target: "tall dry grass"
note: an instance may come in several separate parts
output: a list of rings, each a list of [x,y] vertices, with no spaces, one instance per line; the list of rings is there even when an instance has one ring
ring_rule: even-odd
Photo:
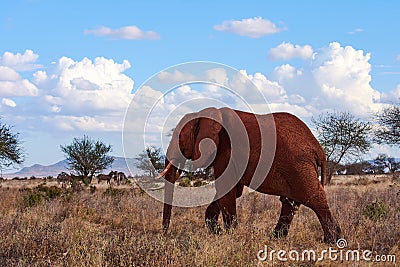
[[[258,266],[375,266],[366,262],[345,262],[325,260],[321,262],[307,261],[299,262],[295,261],[281,262],[277,260],[260,262],[257,258],[257,252],[267,245],[269,249],[299,250],[310,249],[321,251],[330,246],[321,242],[323,237],[321,228],[315,214],[306,207],[301,207],[294,220],[288,237],[280,240],[271,239],[270,235],[278,219],[280,208],[280,203],[277,197],[253,193],[246,194],[238,200],[238,217],[240,225],[235,231],[217,236],[208,233],[204,224],[204,215],[205,207],[191,208],[174,208],[169,232],[165,237],[161,232],[162,203],[158,202],[139,190],[131,188],[108,190],[97,190],[92,194],[89,189],[73,193],[65,191],[59,196],[28,207],[24,199],[28,191],[2,183],[0,190],[0,266]],[[326,188],[331,209],[340,224],[349,249],[367,249],[379,254],[394,254],[400,261],[400,203],[400,186],[389,182],[383,182],[378,184],[346,185],[334,185]],[[363,215],[363,209],[378,199],[384,204],[388,211],[381,220],[372,220]],[[377,266],[391,266],[387,263],[373,263]]]

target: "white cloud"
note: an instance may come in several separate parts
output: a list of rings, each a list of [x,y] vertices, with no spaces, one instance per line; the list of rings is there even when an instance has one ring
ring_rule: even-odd
[[[269,50],[268,57],[274,60],[280,60],[278,59],[286,60],[296,58],[308,59],[312,57],[313,55],[313,50],[311,46],[309,45],[302,46],[298,45],[294,45],[290,43],[282,42],[284,43],[282,43],[276,47]]]
[[[18,119],[21,125],[25,122],[26,131],[53,129],[56,134],[62,131],[91,131],[106,132],[121,131],[125,112],[132,98],[133,80],[123,73],[130,67],[130,63],[126,60],[121,63],[114,62],[114,60],[98,57],[93,60],[87,58],[77,61],[67,57],[62,57],[44,70],[39,70],[33,73],[31,77],[23,78],[19,70],[21,66],[33,63],[37,57],[34,53],[26,52],[22,54],[17,54],[13,56],[7,52],[2,59],[8,66],[0,65],[0,109],[7,112],[6,117]],[[16,107],[18,102],[18,109],[11,109],[6,107]]]
[[[0,58],[0,97],[11,97],[32,96],[36,96],[39,92],[37,87],[27,79],[25,79],[20,75],[18,71],[30,70],[35,68],[39,66],[39,65],[33,63],[38,59],[38,55],[34,54],[32,50],[26,50],[24,54],[19,53],[15,54],[9,52],[5,52]]]
[[[44,67],[43,66],[39,64],[35,64],[35,63],[39,57],[39,55],[34,53],[32,50],[27,50],[23,53],[25,54],[18,53],[14,54],[10,52],[5,52],[0,58],[0,65],[12,68],[12,69],[20,71],[31,70],[36,69]]]
[[[182,83],[195,80],[196,79],[195,75],[192,74],[188,72],[182,72],[178,70],[174,70],[172,73],[167,71],[163,71],[157,74],[156,76],[157,80],[163,83],[172,84],[178,83]]]
[[[239,71],[252,82],[264,96],[269,103],[280,103],[286,101],[288,97],[284,88],[276,82],[268,80],[264,74],[260,73],[256,73],[253,75],[247,74],[246,70]],[[247,99],[252,99],[251,95],[247,95],[255,93],[251,91],[244,91],[240,93]],[[233,88],[240,88],[235,84],[231,83]],[[258,98],[260,97],[256,95],[258,101],[264,101]]]
[[[213,26],[215,30],[229,32],[243,36],[254,38],[258,38],[263,36],[277,33],[286,30],[285,26],[281,28],[275,24],[268,20],[261,17],[253,17],[255,18],[250,18],[239,20],[233,20],[223,21],[222,24]]]
[[[115,113],[122,114],[128,105],[132,97],[131,91],[133,87],[133,80],[122,73],[130,67],[130,63],[126,60],[121,64],[116,63],[111,59],[99,57],[92,60],[85,58],[80,61],[75,61],[67,57],[63,57],[48,71],[39,71],[34,74],[34,82],[43,92],[43,96],[44,104],[47,104],[52,111],[66,115],[87,114],[110,114]]]
[[[396,61],[400,61],[400,54],[396,56]]]
[[[395,103],[400,103],[400,84],[398,85],[397,85],[396,89],[393,90],[387,93],[382,93],[381,97],[381,101],[384,103],[392,104]]]
[[[160,39],[160,35],[157,33],[153,31],[144,31],[134,25],[130,26],[127,26],[115,29],[112,29],[108,27],[102,26],[96,29],[88,30],[84,30],[84,33],[87,34],[96,35],[94,36],[108,37],[114,39],[138,40],[146,39],[153,40]]]
[[[364,31],[364,29],[358,28],[357,28],[352,31],[348,32],[348,34],[352,34],[351,35],[359,33]]]
[[[48,124],[50,128],[55,128],[62,131],[74,131],[97,132],[106,132],[121,131],[123,119],[117,120],[108,117],[76,116],[68,116],[58,115],[56,116],[44,116],[41,118],[44,123]]]
[[[36,96],[39,92],[37,87],[28,80],[21,77],[20,74],[11,68],[6,66],[0,66],[0,97],[9,97],[32,96]]]
[[[1,103],[5,105],[13,108],[17,106],[15,102],[12,100],[7,98],[3,98]]]
[[[272,79],[278,81],[280,85],[284,87],[288,95],[298,95],[304,98],[305,103],[310,111],[316,112],[320,112],[324,110],[346,110],[360,116],[369,116],[370,113],[380,108],[380,93],[371,87],[371,66],[369,62],[370,58],[370,54],[349,46],[342,47],[339,43],[333,42],[328,46],[316,51],[311,59],[311,64],[308,63],[299,69],[286,64],[276,68],[271,75]]]
[[[18,72],[11,68],[6,66],[1,66],[0,64],[0,81],[16,81],[21,80],[21,77]]]

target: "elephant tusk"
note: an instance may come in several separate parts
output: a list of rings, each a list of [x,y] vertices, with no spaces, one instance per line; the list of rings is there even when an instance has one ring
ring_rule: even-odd
[[[155,179],[159,179],[163,177],[168,171],[171,167],[172,165],[171,161],[162,172],[156,177],[155,178]]]

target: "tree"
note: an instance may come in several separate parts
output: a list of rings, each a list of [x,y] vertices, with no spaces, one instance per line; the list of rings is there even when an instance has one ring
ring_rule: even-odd
[[[375,141],[381,144],[395,145],[398,146],[400,145],[400,104],[385,107],[381,112],[377,113],[375,117],[377,122],[379,126],[374,133],[375,137]]]
[[[24,159],[23,151],[21,146],[21,142],[19,138],[19,133],[13,133],[12,127],[7,125],[0,122],[0,171],[7,167],[19,165],[23,163]]]
[[[321,115],[316,119],[312,118],[312,121],[316,128],[317,137],[325,152],[327,157],[327,183],[329,183],[334,173],[343,161],[350,161],[365,153],[371,148],[370,133],[372,128],[369,122],[365,122],[358,119],[348,112],[334,112],[332,113],[326,113]]]
[[[84,177],[89,179],[90,184],[94,175],[109,167],[114,162],[114,157],[108,155],[111,151],[111,145],[106,145],[102,142],[98,140],[96,141],[85,135],[83,138],[74,138],[70,145],[62,146],[61,147],[62,152],[64,153],[68,162],[69,169]]]
[[[154,146],[149,146],[151,147],[147,147],[140,153],[138,155],[135,159],[137,160],[136,167],[148,173],[149,176],[154,177],[156,176],[156,172],[160,172],[164,169],[164,165],[165,157],[161,151],[161,148],[157,148]]]

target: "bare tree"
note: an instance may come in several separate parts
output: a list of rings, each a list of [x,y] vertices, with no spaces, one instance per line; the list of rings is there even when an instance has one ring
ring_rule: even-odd
[[[149,176],[154,177],[156,176],[156,172],[161,172],[164,168],[164,166],[165,156],[162,154],[161,149],[154,146],[149,146],[151,147],[147,147],[140,153],[138,155],[135,159],[137,160],[136,167],[148,173]]]
[[[20,139],[19,138],[19,133],[13,133],[12,127],[7,125],[0,122],[0,169],[1,171],[5,168],[22,164],[24,160],[24,157]]]
[[[90,184],[94,175],[109,167],[114,162],[114,157],[108,155],[111,151],[111,145],[106,145],[100,141],[96,141],[85,135],[83,138],[74,138],[70,145],[62,146],[61,147],[62,152],[64,153],[68,162],[69,169],[86,178],[89,179],[88,182]]]
[[[327,183],[329,183],[334,173],[340,165],[341,162],[346,161],[348,162],[357,158],[362,154],[366,153],[371,147],[370,132],[372,128],[369,122],[365,122],[358,119],[348,112],[335,112],[331,113],[326,113],[321,115],[316,119],[312,118],[312,121],[316,128],[317,133],[317,137],[323,148],[326,154],[328,163],[327,166]]]
[[[389,106],[384,108],[381,112],[377,113],[375,117],[377,122],[380,126],[374,131],[375,137],[375,141],[381,144],[386,144],[391,145],[400,146],[400,104]]]

